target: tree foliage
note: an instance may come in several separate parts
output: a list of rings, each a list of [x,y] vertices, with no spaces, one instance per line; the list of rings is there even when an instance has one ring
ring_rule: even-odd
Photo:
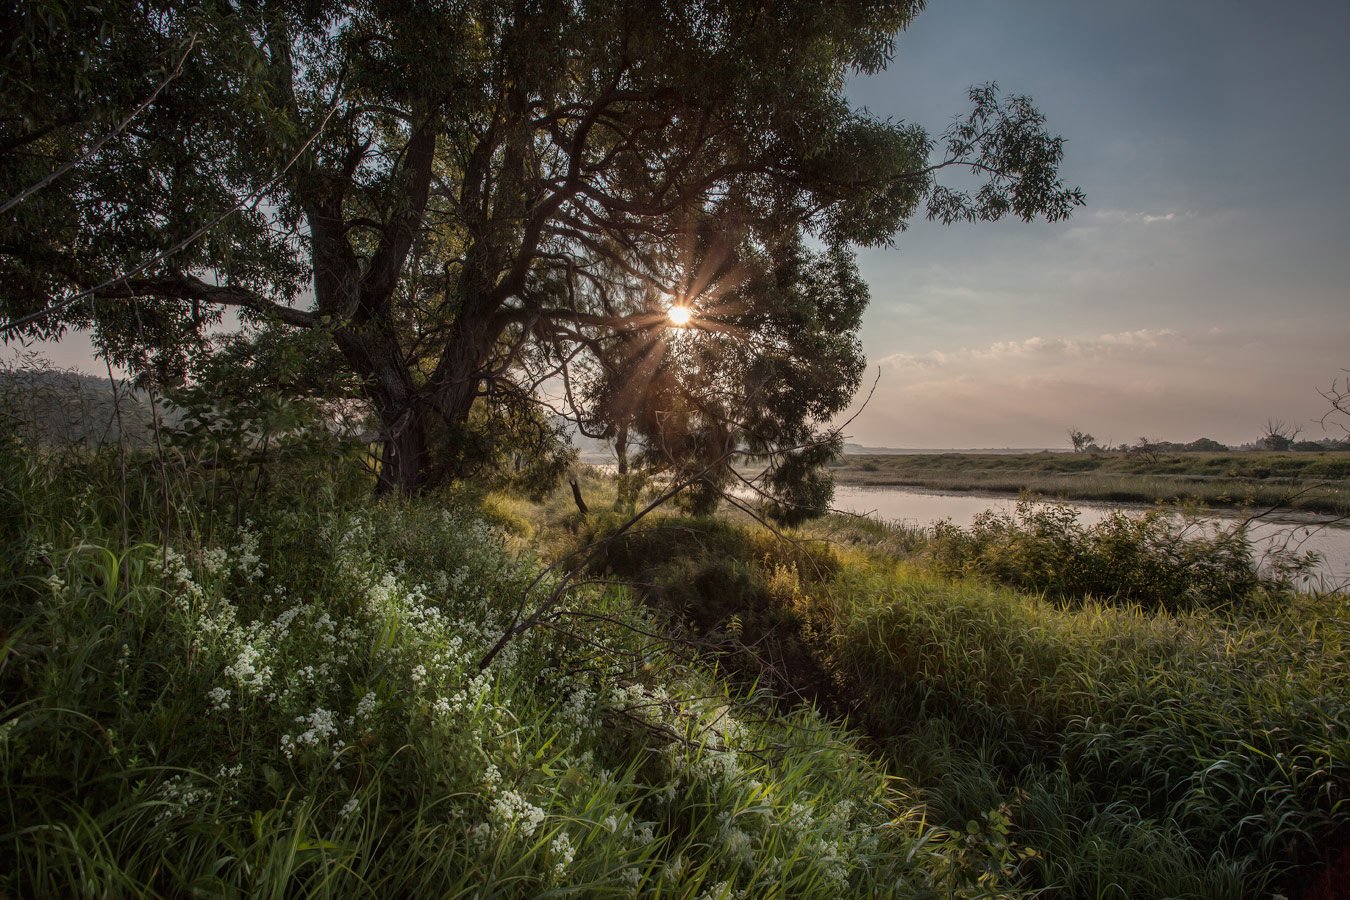
[[[1076,429],[1070,428],[1067,432],[1074,452],[1078,453],[1087,452],[1092,448],[1096,446],[1096,439],[1092,434]]]
[[[1301,431],[1301,427],[1287,424],[1284,420],[1267,419],[1262,435],[1257,444],[1264,449],[1275,451],[1285,451],[1291,449]]]
[[[0,90],[6,110],[30,110],[3,123],[4,189],[11,194],[105,138],[101,151],[73,167],[20,218],[4,224],[0,285],[12,331],[51,335],[70,325],[93,326],[99,346],[118,361],[169,380],[181,377],[205,330],[231,308],[251,319],[324,333],[378,415],[386,449],[381,472],[387,486],[410,490],[474,467],[469,421],[493,419],[552,394],[584,431],[638,441],[648,459],[698,478],[709,497],[727,478],[736,454],[755,453],[771,464],[764,488],[785,510],[829,497],[812,473],[833,447],[824,426],[850,401],[863,367],[856,333],[867,297],[849,248],[887,243],[919,211],[940,220],[1064,217],[1083,197],[1058,179],[1062,145],[1027,98],[1002,96],[991,84],[971,91],[973,110],[935,145],[923,129],[851,108],[841,91],[849,73],[878,71],[890,60],[893,38],[921,8],[916,0],[853,2],[558,2],[554,0],[460,0],[450,3],[284,2],[142,7],[113,0],[80,9],[72,53],[59,46],[64,29],[42,11],[75,9],[55,2],[25,8],[18,29],[31,36]],[[99,109],[34,105],[37,95],[57,96],[72,67],[86,73]],[[109,140],[107,122],[153,94],[157,99]],[[937,182],[952,167],[975,173],[980,185],[966,192]],[[694,310],[689,328],[673,329],[664,312],[675,303]]]

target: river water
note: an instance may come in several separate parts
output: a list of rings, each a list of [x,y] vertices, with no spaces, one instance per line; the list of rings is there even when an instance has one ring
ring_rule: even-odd
[[[922,527],[947,518],[960,527],[968,527],[979,513],[991,508],[1012,513],[1018,500],[1013,497],[933,492],[908,488],[837,485],[833,506],[840,510]],[[1317,553],[1319,561],[1308,587],[1326,588],[1350,585],[1350,524],[1328,524],[1330,517],[1291,513],[1265,516],[1249,525],[1248,534],[1258,554],[1263,555],[1280,547]],[[1058,501],[1077,508],[1081,524],[1090,525],[1100,521],[1117,509],[1138,515],[1148,510],[1147,506]],[[1246,518],[1245,514],[1210,510],[1205,518],[1216,524],[1230,526]]]

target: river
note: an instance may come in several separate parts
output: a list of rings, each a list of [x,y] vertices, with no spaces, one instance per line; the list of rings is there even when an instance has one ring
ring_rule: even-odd
[[[922,526],[944,519],[963,527],[969,526],[978,514],[990,508],[1011,512],[1018,501],[1014,497],[933,492],[908,488],[837,485],[833,506],[839,510]],[[1316,553],[1320,559],[1308,587],[1324,588],[1350,585],[1350,524],[1329,524],[1330,517],[1291,513],[1267,515],[1251,524],[1248,533],[1259,555],[1283,546]],[[1116,510],[1142,514],[1148,506],[1061,501],[1079,510],[1079,521],[1086,525],[1097,523]],[[1230,525],[1245,519],[1246,514],[1211,509],[1206,518],[1215,524]]]

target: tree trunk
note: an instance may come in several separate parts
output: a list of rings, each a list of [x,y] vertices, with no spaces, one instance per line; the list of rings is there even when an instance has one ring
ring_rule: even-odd
[[[467,429],[471,412],[482,386],[484,366],[496,341],[498,331],[483,321],[461,321],[452,330],[428,385],[427,396],[429,406],[447,427],[442,431],[448,442],[443,454],[447,478],[465,476],[474,462],[465,457],[462,447],[455,445]],[[477,295],[471,293],[462,299],[462,316],[471,320],[470,311],[478,309]]]
[[[622,421],[617,427],[614,443],[617,460],[617,488],[615,504],[615,510],[631,512],[635,508],[637,489],[636,479],[630,473],[628,454],[628,424]]]
[[[384,440],[380,471],[376,489],[380,495],[395,493],[407,495],[414,494],[424,488],[429,481],[428,474],[429,462],[427,424],[425,415],[418,410],[418,404],[414,403],[397,415],[395,410],[381,411]]]
[[[585,502],[580,488],[578,476],[574,473],[568,475],[568,477],[575,504],[582,515],[586,515],[590,512]]]
[[[379,418],[383,445],[376,489],[379,494],[414,494],[426,487],[430,460],[429,445],[430,406],[414,385],[412,374],[404,362],[395,342],[385,331],[371,322],[361,327],[339,329],[334,335],[338,348],[356,373],[362,377],[366,395]]]

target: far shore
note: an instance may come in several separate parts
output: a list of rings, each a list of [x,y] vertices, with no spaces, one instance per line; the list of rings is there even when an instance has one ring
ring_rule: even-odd
[[[1252,452],[1163,454],[1154,460],[1121,453],[980,453],[953,452],[917,454],[847,454],[832,471],[838,485],[917,488],[936,491],[1007,495],[1027,492],[1069,500],[1134,503],[1187,502],[1226,508],[1282,508],[1334,515],[1350,515],[1350,452]]]

